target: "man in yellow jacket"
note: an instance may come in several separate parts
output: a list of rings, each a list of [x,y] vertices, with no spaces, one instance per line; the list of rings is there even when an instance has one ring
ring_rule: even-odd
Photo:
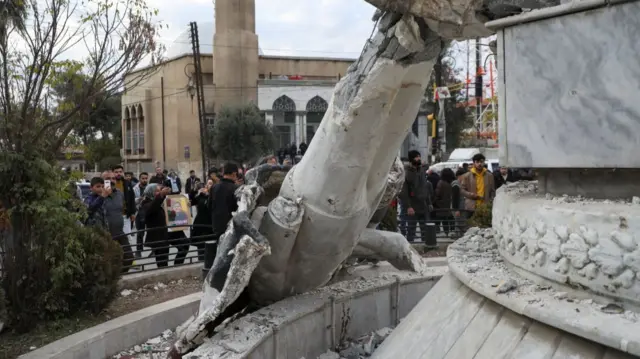
[[[465,210],[467,211],[469,218],[473,213],[479,204],[492,202],[495,196],[495,184],[493,175],[485,168],[485,156],[481,154],[477,154],[472,157],[473,163],[471,170],[462,177],[460,185],[461,187],[460,191],[465,198]]]

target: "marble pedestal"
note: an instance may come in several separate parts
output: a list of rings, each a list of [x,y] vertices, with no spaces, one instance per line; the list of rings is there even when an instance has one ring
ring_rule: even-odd
[[[512,167],[533,167],[540,173],[540,182],[522,182],[502,187],[493,203],[492,229],[472,229],[448,249],[449,274],[424,298],[374,354],[375,359],[401,358],[430,359],[562,359],[569,358],[618,359],[640,357],[640,197],[640,159],[635,152],[640,146],[640,67],[637,59],[640,52],[640,1],[581,0],[494,21],[486,25],[497,31],[499,107],[500,163]]]
[[[640,31],[640,1],[582,0],[489,22],[486,26],[497,31],[497,43],[500,163],[513,167],[556,168],[640,168],[640,157],[635,154],[640,144],[640,102],[638,98],[640,71],[637,58],[640,48],[637,35]]]
[[[640,326],[635,313],[618,309],[613,300],[595,300],[569,286],[533,279],[532,274],[525,275],[502,257],[495,240],[496,233],[491,229],[475,233],[473,230],[450,247],[447,254],[450,272],[431,290],[374,353],[373,359],[405,358],[424,359],[630,359],[640,355]]]

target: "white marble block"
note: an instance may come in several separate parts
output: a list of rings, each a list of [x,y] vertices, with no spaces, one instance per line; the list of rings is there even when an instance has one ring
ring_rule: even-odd
[[[606,5],[604,0],[600,5],[597,0],[565,4],[491,22],[486,26],[498,30],[498,43],[500,127],[500,162],[513,167],[557,168],[640,168],[640,159],[636,151],[640,146],[640,50],[640,2],[636,1]]]

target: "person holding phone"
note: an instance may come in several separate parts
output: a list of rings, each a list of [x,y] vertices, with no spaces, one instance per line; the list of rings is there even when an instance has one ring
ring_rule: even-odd
[[[104,209],[109,231],[112,237],[121,244],[123,251],[123,272],[127,272],[130,268],[133,262],[133,253],[127,236],[124,231],[125,218],[123,214],[125,210],[125,194],[114,185],[115,181],[115,177],[113,171],[104,171],[102,177],[108,195],[104,197]]]

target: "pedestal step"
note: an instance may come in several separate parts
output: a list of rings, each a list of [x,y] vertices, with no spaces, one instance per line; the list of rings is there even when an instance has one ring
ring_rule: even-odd
[[[569,358],[586,359],[630,359],[635,357],[586,340],[518,314],[474,292],[451,274],[447,274],[439,282],[421,301],[373,355],[373,359],[407,358],[418,359],[563,359]]]

